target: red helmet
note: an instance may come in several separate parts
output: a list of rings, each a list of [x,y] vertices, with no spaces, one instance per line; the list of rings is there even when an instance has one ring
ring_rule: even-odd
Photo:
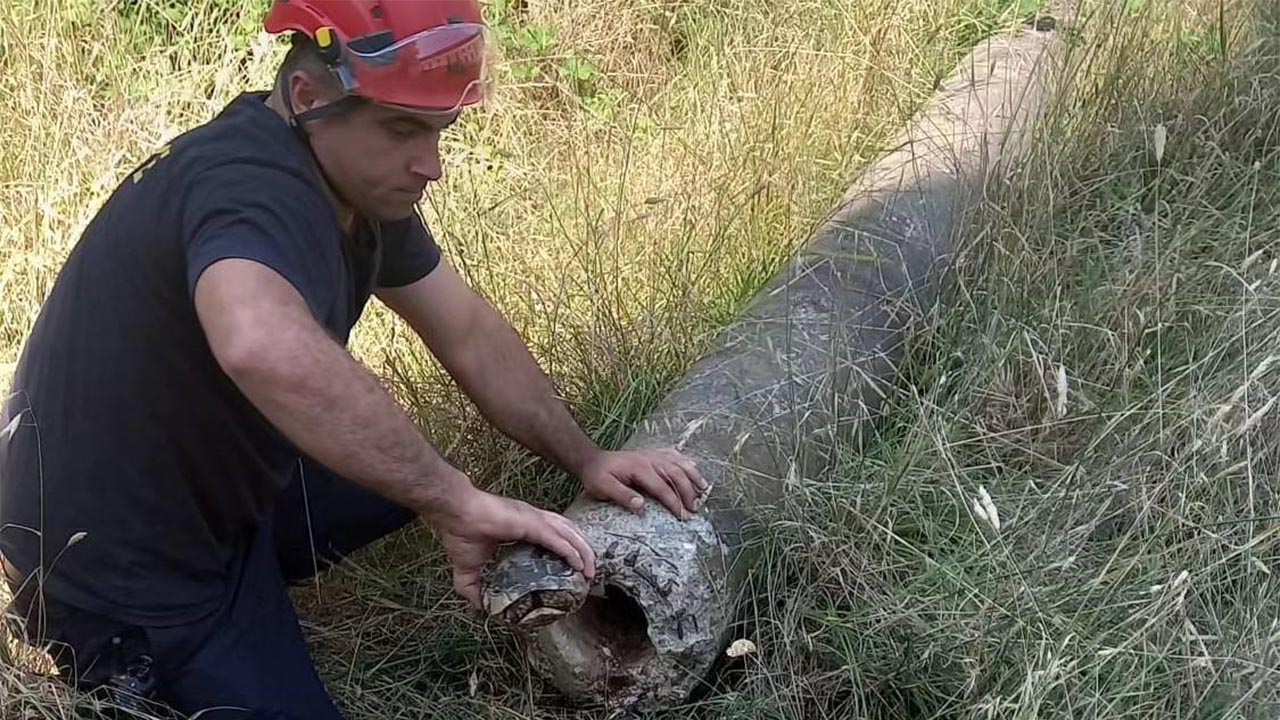
[[[264,21],[265,30],[272,33],[295,31],[312,38],[349,93],[383,104],[424,112],[448,112],[480,101],[482,94],[482,78],[485,50],[485,28],[478,0],[275,0]]]

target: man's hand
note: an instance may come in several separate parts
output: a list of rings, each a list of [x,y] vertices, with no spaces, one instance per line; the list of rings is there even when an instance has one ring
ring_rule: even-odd
[[[431,274],[407,287],[379,290],[379,297],[401,317],[406,320],[486,418],[507,435],[557,466],[578,475],[590,496],[613,501],[638,513],[643,507],[642,493],[660,501],[666,508],[683,520],[698,509],[698,497],[707,487],[693,463],[674,450],[626,452],[603,452],[581,429],[515,330],[488,302],[472,291],[446,261]]]
[[[659,449],[636,451],[601,452],[587,461],[579,473],[585,492],[594,499],[611,501],[638,513],[643,506],[642,493],[656,499],[681,520],[687,520],[690,513],[699,511],[702,495],[709,487],[692,461],[674,449]]]
[[[481,570],[492,558],[499,545],[508,542],[527,542],[539,545],[563,557],[569,565],[590,580],[595,573],[595,556],[593,550],[573,523],[562,515],[538,509],[525,503],[472,488],[453,505],[449,514],[426,519],[436,529],[453,567],[454,590],[476,607],[481,607]]]

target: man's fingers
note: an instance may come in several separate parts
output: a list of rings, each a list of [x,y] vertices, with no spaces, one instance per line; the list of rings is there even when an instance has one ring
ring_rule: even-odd
[[[561,534],[568,542],[574,546],[583,560],[583,567],[582,571],[587,578],[593,577],[595,570],[595,554],[593,549],[575,525],[565,517],[552,513],[547,513],[551,516],[551,520],[560,530]]]
[[[694,482],[680,466],[673,464],[669,464],[665,466],[658,466],[657,470],[664,478],[670,486],[674,488],[679,495],[685,508],[692,512],[696,512],[699,493]]]
[[[669,449],[664,452],[669,459],[683,470],[700,492],[704,492],[709,489],[709,485],[698,469],[696,463],[675,449]]]
[[[682,520],[687,519],[688,515],[680,495],[674,487],[674,483],[663,477],[660,471],[655,468],[646,473],[638,474],[636,482],[642,485],[650,496],[658,500],[673,514]]]
[[[585,574],[586,563],[581,553],[575,544],[568,539],[558,524],[538,514],[533,514],[521,539],[540,545],[559,555],[576,570]]]
[[[642,496],[617,479],[610,477],[601,484],[596,486],[597,491],[606,497],[599,499],[606,499],[634,512],[639,512],[643,507],[644,501]]]

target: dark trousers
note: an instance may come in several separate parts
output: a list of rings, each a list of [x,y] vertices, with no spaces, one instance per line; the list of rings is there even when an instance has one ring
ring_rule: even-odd
[[[104,692],[115,676],[117,685],[141,656],[150,657],[154,691],[151,699],[188,716],[199,712],[202,720],[336,720],[342,719],[317,674],[287,591],[288,584],[301,582],[350,553],[412,521],[414,514],[313,463],[305,463],[300,474],[281,498],[270,526],[259,529],[243,559],[242,571],[222,610],[194,624],[167,627],[132,627],[58,603],[55,598],[43,598],[42,641],[48,641],[64,678],[89,691]]]

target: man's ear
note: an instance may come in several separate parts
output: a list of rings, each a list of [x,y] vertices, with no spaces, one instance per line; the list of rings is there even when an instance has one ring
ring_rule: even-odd
[[[288,78],[287,84],[288,92],[290,92],[294,110],[298,114],[320,107],[329,103],[329,99],[324,91],[324,84],[311,77],[309,71],[299,69],[293,71]]]

